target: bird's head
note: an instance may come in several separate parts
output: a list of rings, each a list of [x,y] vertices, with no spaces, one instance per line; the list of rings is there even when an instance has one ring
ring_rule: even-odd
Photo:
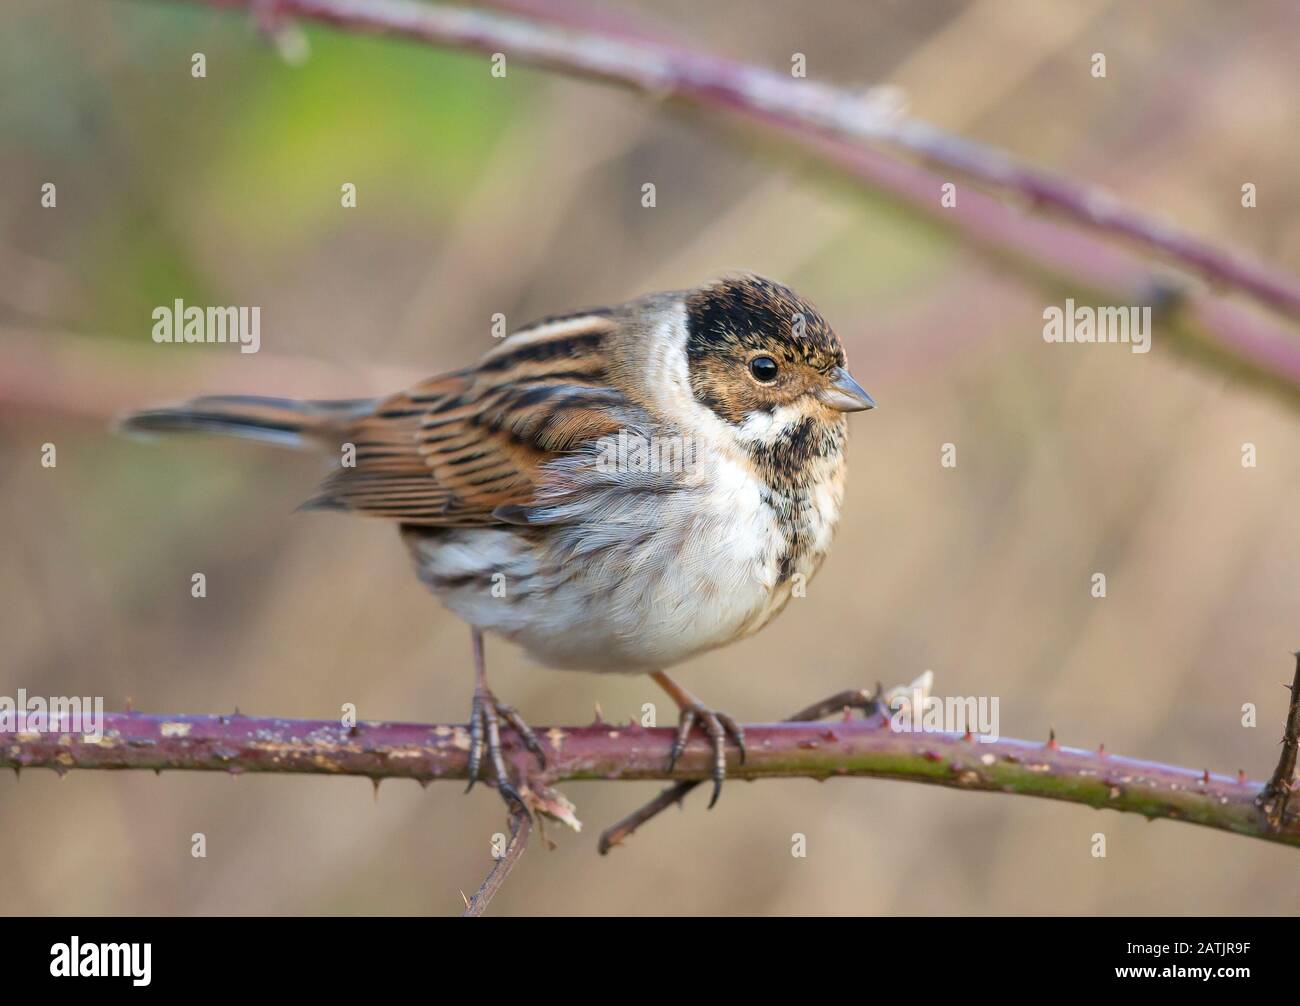
[[[849,373],[841,341],[814,306],[783,285],[753,274],[728,277],[692,291],[685,298],[687,327],[686,350],[690,387],[695,399],[726,422],[763,440],[765,430],[775,434],[806,421],[838,422],[843,413],[874,408],[875,402]]]

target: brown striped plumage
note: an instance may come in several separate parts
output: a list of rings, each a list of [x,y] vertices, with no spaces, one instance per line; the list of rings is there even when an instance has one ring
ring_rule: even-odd
[[[815,308],[781,284],[745,274],[688,291],[650,295],[620,306],[553,316],[515,332],[472,367],[434,378],[384,399],[316,403],[222,395],[135,414],[124,425],[139,432],[202,430],[323,449],[341,461],[304,507],[345,511],[397,521],[425,584],[473,627],[477,673],[471,735],[473,777],[485,749],[502,792],[512,793],[494,731],[505,720],[541,758],[541,749],[517,715],[488,692],[481,664],[483,630],[516,642],[543,664],[583,669],[651,672],[684,707],[675,759],[693,723],[703,723],[715,747],[715,781],[722,781],[727,733],[744,742],[729,719],[706,709],[662,674],[663,668],[756,631],[777,614],[826,557],[842,499],[846,413],[874,404],[847,372],[842,344]],[[649,468],[610,451],[628,438],[638,444],[669,443],[681,464]]]
[[[537,490],[540,465],[550,457],[607,436],[646,416],[608,383],[600,348],[611,325],[599,316],[584,316],[580,326],[542,342],[502,348],[475,367],[433,379],[379,402],[374,411],[340,432],[356,447],[356,466],[337,469],[307,506],[311,508],[343,509],[417,525],[468,526],[498,524],[497,507],[531,502]],[[542,331],[546,321],[515,334]]]

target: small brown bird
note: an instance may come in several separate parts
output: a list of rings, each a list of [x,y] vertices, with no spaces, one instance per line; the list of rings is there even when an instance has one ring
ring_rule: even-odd
[[[667,667],[760,630],[817,570],[828,551],[840,510],[845,472],[846,413],[873,408],[874,402],[848,372],[841,342],[816,309],[782,284],[743,274],[690,290],[649,295],[620,306],[551,317],[516,331],[474,366],[432,379],[388,398],[348,401],[304,401],[217,395],[134,414],[123,422],[131,432],[206,431],[326,450],[343,459],[305,508],[347,511],[396,521],[420,576],[441,602],[471,625],[476,678],[471,717],[470,788],[486,754],[502,796],[518,802],[502,758],[500,732],[503,719],[544,765],[542,747],[516,710],[498,701],[486,684],[482,633],[502,635],[543,664],[562,668],[650,674],[681,708],[672,765],[698,722],[714,744],[714,805],[725,777],[728,734],[744,756],[744,733],[730,717],[708,708],[664,673]]]

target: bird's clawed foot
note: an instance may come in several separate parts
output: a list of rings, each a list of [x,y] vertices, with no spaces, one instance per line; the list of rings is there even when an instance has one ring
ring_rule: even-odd
[[[711,809],[719,798],[723,781],[726,777],[726,749],[728,737],[733,738],[739,750],[740,764],[744,764],[746,753],[743,728],[730,716],[694,702],[681,707],[677,734],[671,752],[669,767],[670,773],[684,750],[692,728],[698,723],[712,742],[714,758],[712,773],[713,791],[709,805]]]
[[[474,694],[470,719],[470,750],[468,768],[469,784],[465,792],[470,791],[478,780],[485,750],[489,760],[498,790],[509,806],[526,808],[525,803],[509,777],[502,752],[500,732],[502,720],[515,731],[526,749],[536,757],[541,768],[546,768],[545,755],[535,733],[514,708],[501,702],[485,687],[477,687]]]

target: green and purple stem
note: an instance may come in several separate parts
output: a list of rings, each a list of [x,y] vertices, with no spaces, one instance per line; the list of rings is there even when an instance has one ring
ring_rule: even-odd
[[[961,789],[1041,797],[1186,822],[1300,847],[1300,815],[1287,814],[1275,825],[1258,803],[1266,785],[1258,781],[1058,745],[1009,739],[988,743],[953,733],[894,732],[878,714],[865,719],[745,725],[748,756],[743,766],[731,757],[730,779],[866,777],[892,779]],[[232,716],[106,714],[102,738],[97,741],[73,732],[0,733],[0,767],[70,769],[299,773],[411,779],[424,782],[465,779],[469,740],[465,726],[363,722],[351,727],[332,721]],[[537,729],[548,759],[548,769],[538,772],[511,731],[502,738],[516,770],[529,772],[529,785],[544,786],[567,780],[703,780],[709,777],[711,752],[705,740],[695,737],[671,774],[667,769],[674,729],[598,724]]]

